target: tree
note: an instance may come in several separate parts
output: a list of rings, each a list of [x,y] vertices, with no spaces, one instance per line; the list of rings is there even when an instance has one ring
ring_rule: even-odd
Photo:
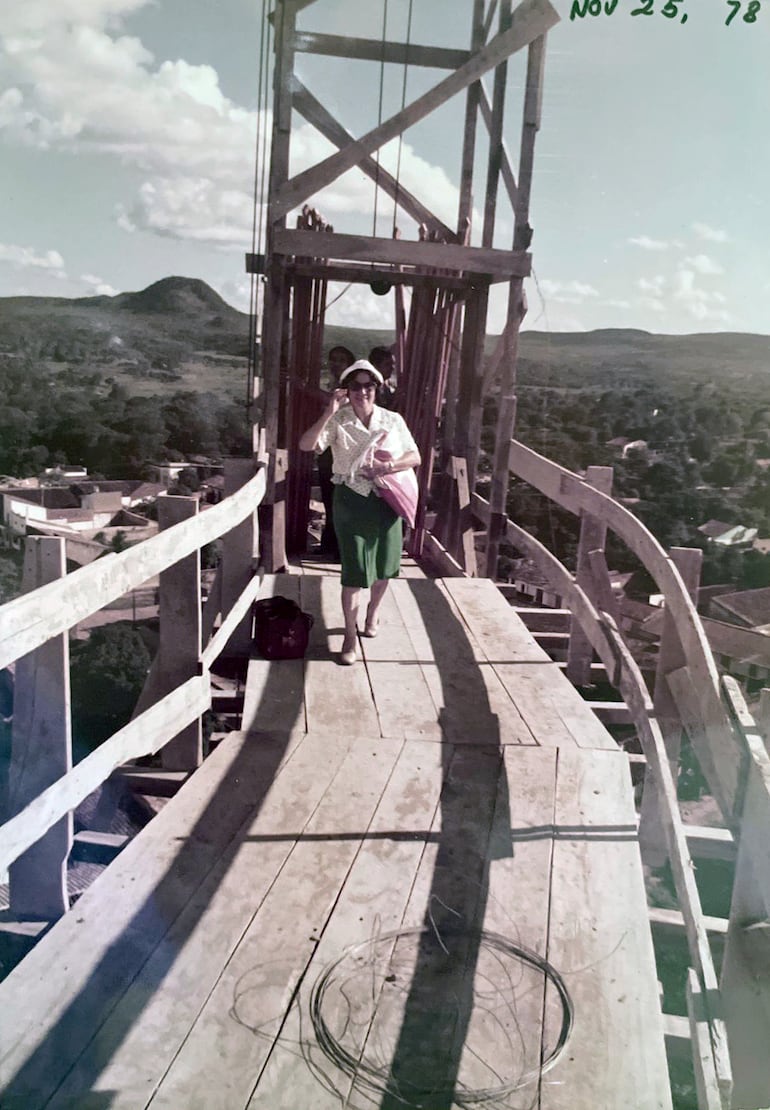
[[[71,666],[71,682],[73,729],[81,745],[91,750],[128,722],[147,675],[151,661],[149,652],[139,631],[125,624],[115,624],[94,628],[86,643],[72,643]]]

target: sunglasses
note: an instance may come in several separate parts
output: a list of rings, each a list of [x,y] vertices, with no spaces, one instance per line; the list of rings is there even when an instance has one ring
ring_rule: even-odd
[[[372,380],[367,382],[352,382],[347,388],[351,391],[355,391],[372,390],[376,389],[376,384]]]

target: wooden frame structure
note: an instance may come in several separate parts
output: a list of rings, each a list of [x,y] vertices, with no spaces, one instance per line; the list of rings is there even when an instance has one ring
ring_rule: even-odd
[[[473,491],[481,428],[483,385],[482,363],[490,285],[505,282],[509,287],[508,319],[494,368],[502,368],[502,399],[489,528],[489,561],[495,560],[504,517],[507,474],[504,446],[513,434],[516,340],[523,313],[523,281],[531,269],[529,210],[535,138],[539,128],[546,32],[560,19],[548,0],[523,0],[514,9],[512,1],[466,0],[471,32],[469,50],[455,50],[408,42],[379,41],[307,32],[297,25],[303,10],[324,0],[278,0],[274,16],[275,52],[273,123],[264,254],[247,255],[247,271],[266,274],[261,351],[262,380],[254,385],[262,393],[268,484],[263,520],[264,558],[268,571],[285,565],[287,531],[296,543],[294,521],[307,504],[308,484],[282,472],[297,429],[294,385],[317,387],[318,383],[297,358],[297,321],[312,302],[321,328],[326,282],[333,280],[443,291],[457,306],[447,315],[447,340],[441,352],[426,345],[408,350],[397,333],[401,375],[422,380],[432,359],[443,358],[443,372],[425,386],[435,416],[417,437],[423,456],[423,492],[427,492],[435,450],[442,467],[434,494],[451,547],[459,539],[456,489],[448,475],[453,457],[464,460],[469,489]],[[305,86],[295,72],[296,56],[305,53],[376,63],[437,68],[451,71],[427,91],[360,137],[354,137]],[[459,199],[456,228],[448,226],[371,156],[459,93],[465,96],[464,125],[461,134]],[[419,241],[338,233],[308,216],[316,194],[354,166],[364,172],[421,228]],[[527,48],[527,65],[518,169],[515,173],[504,142],[507,69],[510,56]],[[292,177],[289,167],[293,114],[301,116],[338,148],[335,153]],[[494,246],[499,190],[504,189],[513,214],[514,232],[510,250]],[[486,179],[481,189],[473,189],[479,119],[487,130]],[[474,192],[485,199],[478,245],[469,245]],[[287,227],[288,213],[304,205],[297,230]],[[424,533],[419,519],[412,552],[419,555]],[[490,99],[480,78],[493,74],[493,91]]]

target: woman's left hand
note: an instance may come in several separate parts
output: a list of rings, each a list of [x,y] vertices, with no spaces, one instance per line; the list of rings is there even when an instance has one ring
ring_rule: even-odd
[[[392,465],[390,461],[385,461],[375,460],[371,465],[361,468],[361,473],[365,478],[372,479],[392,472]]]

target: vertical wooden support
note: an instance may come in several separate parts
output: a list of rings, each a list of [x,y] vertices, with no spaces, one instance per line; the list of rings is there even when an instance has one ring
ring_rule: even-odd
[[[44,790],[72,768],[72,759],[68,637],[66,633],[55,637],[19,660],[16,666],[9,793],[10,813],[15,815]],[[71,813],[54,825],[43,837],[12,864],[9,870],[11,912],[20,916],[56,920],[69,908],[67,892],[67,859],[72,846],[73,826]],[[52,537],[28,537],[26,541],[22,585],[24,594],[66,575],[65,540]]]
[[[542,97],[545,51],[545,35],[533,41],[529,47],[519,166],[519,178],[517,192],[515,216],[514,249],[527,250],[532,238],[532,230],[529,224],[529,208],[534,160],[535,139],[540,126],[542,105]]]
[[[577,558],[576,577],[577,584],[583,588],[590,598],[594,599],[593,578],[589,556],[592,551],[604,549],[607,530],[606,524],[582,510]],[[590,665],[594,654],[590,642],[578,624],[573,621],[570,633],[566,673],[571,682],[578,687],[590,684]],[[612,467],[588,467],[585,478],[585,483],[606,494],[611,493],[613,477]]]
[[[770,1104],[770,960],[770,858],[767,835],[770,818],[770,758],[737,686],[734,682],[730,696],[731,708],[746,742],[747,754],[746,790],[740,820],[740,837],[727,937],[720,984],[734,1077],[731,1106],[739,1110],[765,1110]],[[729,680],[724,678],[723,683],[727,690]]]
[[[764,687],[760,692],[760,699],[757,714],[757,724],[762,735],[766,749],[770,754],[770,689]]]
[[[507,321],[503,334],[504,349],[501,364],[500,396],[490,497],[490,514],[488,526],[486,558],[486,577],[496,580],[500,544],[505,535],[507,512],[507,497],[510,475],[510,445],[515,429],[517,399],[515,393],[519,327],[526,311],[522,279],[516,279],[510,283]]]
[[[251,514],[223,537],[221,572],[222,585],[221,606],[223,617],[228,613],[253,576],[258,558],[259,535],[256,514]],[[227,458],[224,465],[225,497],[233,494],[252,478],[257,468],[253,459]],[[252,638],[251,616],[249,614],[240,624],[228,642],[224,654],[243,658],[249,655]],[[278,458],[285,457],[285,452],[277,452]],[[279,531],[281,538],[284,532],[282,527]],[[274,512],[278,503],[272,507]]]
[[[473,577],[477,576],[477,569],[472,519],[470,509],[470,494],[468,481],[466,459],[454,457],[450,461],[450,476],[453,483],[457,503],[459,530],[458,560],[467,574]]]
[[[198,673],[201,644],[201,605],[200,550],[196,551],[160,573],[159,579],[159,601],[160,635],[158,650],[159,698]],[[164,746],[161,755],[163,768],[173,770],[194,770],[202,761],[202,725],[200,718],[186,727]],[[157,499],[159,529],[164,530],[198,514],[198,501],[194,498],[168,496]]]
[[[285,451],[285,429],[281,425],[281,371],[286,305],[285,264],[281,258],[272,254],[272,238],[275,231],[285,225],[285,218],[275,213],[274,201],[278,190],[288,177],[290,146],[292,102],[291,82],[294,65],[294,44],[297,4],[296,0],[283,0],[276,8],[275,33],[274,103],[267,223],[267,257],[271,260],[268,268],[263,314],[263,369],[265,388],[265,428],[266,448],[269,458],[266,495],[264,500],[263,521],[267,540],[264,555],[265,568],[271,572],[282,569],[285,564],[285,530],[286,526],[285,477],[286,457],[278,458],[278,451]]]
[[[495,71],[493,91],[491,125],[489,129],[489,145],[483,229],[482,230],[482,247],[489,248],[493,247],[498,188],[503,156],[503,128],[507,79],[507,60],[498,65]],[[511,0],[500,0],[499,29],[501,33],[509,29],[511,22]]]
[[[480,96],[480,82],[474,82],[468,89],[467,93],[460,181],[460,192],[458,218],[458,230],[462,230],[470,219],[473,207],[473,173],[477,125]],[[475,52],[483,44],[485,36],[484,21],[485,0],[474,0],[471,50]]]
[[[663,619],[654,687],[654,709],[664,739],[674,782],[677,783],[682,730],[682,720],[667,681],[667,675],[686,665],[686,658],[682,649],[670,611],[666,608]],[[640,846],[646,863],[654,867],[663,866],[667,853],[657,787],[652,775],[646,774],[641,805],[639,834]],[[686,588],[696,605],[702,564],[702,552],[698,549],[672,548],[670,555],[682,578]]]

